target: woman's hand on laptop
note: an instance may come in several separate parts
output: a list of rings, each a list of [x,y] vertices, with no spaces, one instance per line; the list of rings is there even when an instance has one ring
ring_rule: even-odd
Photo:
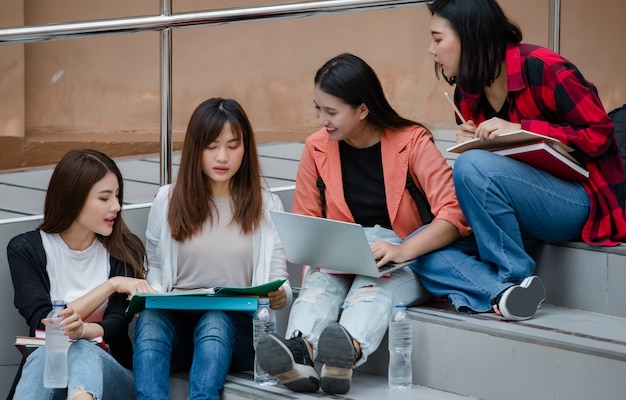
[[[405,252],[405,246],[391,243],[379,240],[369,246],[370,248],[379,268],[390,263],[401,263],[410,260],[412,257]]]

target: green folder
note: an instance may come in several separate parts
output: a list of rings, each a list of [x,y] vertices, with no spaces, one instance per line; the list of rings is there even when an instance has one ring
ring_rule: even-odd
[[[287,279],[280,279],[264,284],[251,287],[217,287],[211,290],[187,292],[145,293],[139,293],[133,296],[126,311],[127,316],[136,314],[146,308],[163,309],[194,310],[207,310],[214,309],[232,311],[246,311],[253,312],[257,309],[258,297],[266,296],[270,292],[278,289]]]
[[[266,283],[261,285],[249,287],[220,287],[214,288],[215,294],[218,295],[232,296],[233,295],[245,295],[262,297],[268,295],[268,293],[276,290],[282,286],[286,279],[279,279],[274,281]]]

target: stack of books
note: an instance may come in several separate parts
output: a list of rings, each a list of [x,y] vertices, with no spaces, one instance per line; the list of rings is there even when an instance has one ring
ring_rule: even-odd
[[[447,152],[460,153],[472,149],[479,149],[486,150],[524,162],[534,167],[548,172],[562,179],[578,181],[587,179],[590,173],[573,157],[569,153],[574,150],[557,139],[523,130],[500,135],[493,140],[485,141],[475,138],[448,148]]]

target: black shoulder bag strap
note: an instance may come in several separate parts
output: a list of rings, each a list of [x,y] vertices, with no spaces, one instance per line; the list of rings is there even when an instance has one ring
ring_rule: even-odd
[[[416,204],[421,218],[424,224],[432,222],[434,216],[431,211],[427,200],[424,194],[417,187],[414,182],[409,172],[407,172],[406,187],[413,199]]]
[[[320,193],[321,205],[321,213],[323,218],[326,218],[326,210],[325,187],[326,189],[325,184],[322,178],[318,174],[317,178],[316,185]]]

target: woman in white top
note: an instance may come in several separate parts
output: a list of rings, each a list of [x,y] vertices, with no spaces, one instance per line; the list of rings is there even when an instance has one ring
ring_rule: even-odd
[[[120,399],[134,399],[134,383],[131,368],[132,348],[128,332],[129,319],[125,315],[129,297],[139,292],[153,291],[143,278],[145,262],[145,249],[140,239],[127,229],[121,215],[121,206],[123,199],[123,182],[121,174],[114,161],[99,151],[78,149],[68,152],[55,167],[47,190],[44,207],[44,219],[38,229],[16,236],[8,245],[7,254],[15,291],[14,304],[29,325],[31,337],[38,330],[43,330],[54,299],[64,300],[67,306],[61,313],[63,331],[73,342],[68,351],[68,389],[44,388],[43,381],[45,352],[43,347],[36,349],[27,357],[13,398],[17,400],[58,398],[115,400]],[[100,336],[108,346],[109,352],[91,342]]]
[[[212,98],[200,104],[193,113],[188,125],[176,184],[161,187],[150,209],[146,234],[146,245],[148,256],[148,281],[158,292],[185,292],[221,286],[240,287],[254,286],[287,277],[287,261],[269,214],[269,210],[284,210],[279,197],[262,188],[259,163],[252,129],[244,111],[235,100]],[[252,325],[252,315],[246,312],[206,311],[181,311],[146,309],[140,315],[136,326],[134,361],[137,399],[169,399],[169,372],[179,370],[189,370],[189,399],[218,399],[229,370],[252,369],[254,357]],[[291,303],[292,293],[288,281],[269,295],[271,309],[280,309]]]

